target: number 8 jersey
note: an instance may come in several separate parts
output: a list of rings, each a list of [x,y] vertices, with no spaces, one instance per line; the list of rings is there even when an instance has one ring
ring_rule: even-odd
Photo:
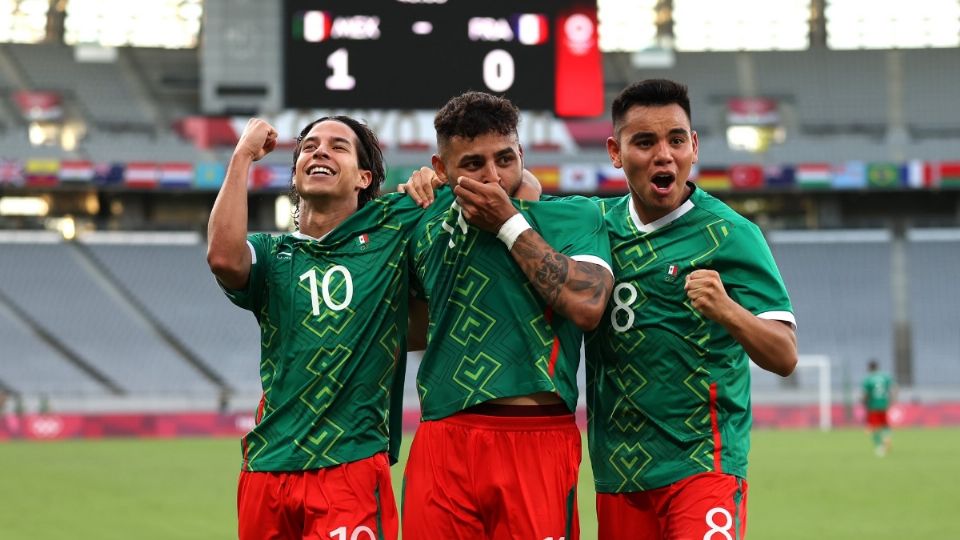
[[[597,201],[604,215],[610,237],[616,283],[601,324],[586,340],[588,425],[590,449],[597,491],[607,493],[633,492],[662,487],[698,473],[721,472],[745,478],[751,421],[749,360],[742,346],[720,325],[702,316],[690,303],[685,292],[685,277],[698,268],[717,270],[730,298],[758,317],[795,323],[790,300],[773,258],[759,228],[704,191],[695,188],[689,200],[667,216],[645,225],[640,222],[630,196]]]
[[[224,291],[235,305],[254,312],[261,329],[260,374],[263,392],[254,428],[242,439],[244,471],[291,471],[321,468],[366,458],[389,449],[392,460],[396,460],[401,428],[403,375],[406,353],[408,274],[407,245],[422,211],[406,194],[390,194],[371,201],[319,240],[298,233],[277,235],[253,234],[247,236],[253,259],[246,289]]]

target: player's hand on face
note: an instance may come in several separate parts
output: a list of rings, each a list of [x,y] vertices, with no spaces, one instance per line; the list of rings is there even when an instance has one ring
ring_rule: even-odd
[[[499,183],[485,183],[461,175],[454,190],[458,202],[462,209],[462,215],[467,222],[485,231],[497,233],[502,225],[512,216],[518,212]]]
[[[686,276],[685,291],[694,308],[710,320],[720,323],[727,314],[733,300],[728,296],[718,272],[706,269],[697,269]]]
[[[251,118],[247,123],[237,145],[235,152],[245,154],[252,158],[254,162],[260,160],[276,148],[278,137],[278,133],[275,128],[268,123],[261,119],[255,118]]]
[[[413,173],[407,181],[398,186],[398,192],[406,193],[420,206],[424,208],[428,207],[434,200],[434,191],[443,185],[443,180],[441,180],[433,169],[429,167],[422,167]]]

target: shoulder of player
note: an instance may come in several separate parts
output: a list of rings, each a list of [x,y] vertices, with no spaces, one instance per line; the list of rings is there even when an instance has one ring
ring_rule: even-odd
[[[706,215],[707,219],[723,221],[728,228],[759,233],[759,227],[754,223],[728,206],[727,204],[706,192],[699,189],[694,193],[693,200],[694,204],[697,211]]]
[[[538,201],[518,201],[517,205],[521,210],[526,211],[535,216],[562,216],[568,219],[580,217],[581,218],[593,216],[601,216],[601,209],[597,200],[579,195],[561,197],[549,196],[542,198]]]

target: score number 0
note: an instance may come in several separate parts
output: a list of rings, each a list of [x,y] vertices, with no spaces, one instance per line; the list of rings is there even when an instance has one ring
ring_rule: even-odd
[[[483,61],[482,72],[484,84],[493,92],[505,92],[512,86],[515,80],[515,64],[512,55],[507,51],[500,49],[495,49],[487,53]],[[356,85],[355,78],[349,74],[349,54],[346,48],[340,48],[329,55],[326,64],[332,71],[332,75],[326,78],[325,83],[328,90],[335,91],[343,91],[352,90]]]

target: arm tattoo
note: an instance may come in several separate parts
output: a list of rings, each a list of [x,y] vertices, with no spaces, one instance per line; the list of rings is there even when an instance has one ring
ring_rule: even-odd
[[[606,303],[613,280],[605,269],[596,264],[574,261],[568,257],[557,252],[536,233],[532,231],[521,234],[514,244],[512,254],[540,296],[559,313],[569,318],[571,311],[580,307],[602,305]],[[567,295],[561,294],[566,290]]]

